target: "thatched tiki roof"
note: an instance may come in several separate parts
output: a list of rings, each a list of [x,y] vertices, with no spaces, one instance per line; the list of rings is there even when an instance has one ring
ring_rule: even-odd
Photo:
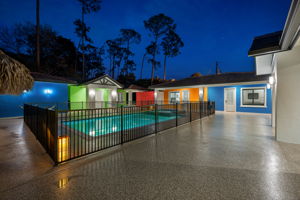
[[[8,56],[3,52],[0,49],[0,94],[11,94],[16,95],[20,94],[25,90],[29,90],[32,88],[34,80],[30,74],[30,73],[29,69],[25,67],[26,66]]]

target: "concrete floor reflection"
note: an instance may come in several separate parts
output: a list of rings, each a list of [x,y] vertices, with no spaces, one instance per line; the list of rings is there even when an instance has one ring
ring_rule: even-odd
[[[271,116],[265,115],[226,113],[218,113],[206,119],[165,131],[154,136],[148,137],[101,153],[97,153],[84,159],[73,161],[55,168],[41,175],[37,175],[26,183],[1,191],[1,199],[300,199],[300,145],[275,142],[273,129],[270,125]]]

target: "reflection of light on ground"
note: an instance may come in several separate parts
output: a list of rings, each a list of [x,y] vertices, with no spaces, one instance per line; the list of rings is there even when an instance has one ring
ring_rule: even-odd
[[[279,160],[277,156],[273,155],[269,155],[268,164],[267,163],[268,167],[268,171],[271,172],[276,172],[278,167],[278,163],[279,165],[278,160]]]
[[[279,158],[275,155],[271,153],[267,155],[267,166],[266,171],[264,177],[267,187],[266,186],[267,191],[266,192],[272,196],[272,199],[276,199],[282,194],[279,194],[280,188],[278,167],[279,163]]]
[[[58,184],[58,188],[62,189],[65,188],[68,183],[68,178],[63,178],[59,180]]]

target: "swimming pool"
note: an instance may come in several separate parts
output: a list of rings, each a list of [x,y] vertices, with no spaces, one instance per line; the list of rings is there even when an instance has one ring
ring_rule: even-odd
[[[99,136],[121,131],[121,115],[114,115],[116,116],[102,117],[82,120],[78,120],[63,122],[63,124],[71,128],[90,136]],[[123,114],[123,124],[124,130],[150,125],[155,123],[155,114],[151,111],[147,112],[130,114]],[[176,112],[171,113],[171,112],[167,115],[158,112],[158,122],[161,122],[174,119],[176,118]]]

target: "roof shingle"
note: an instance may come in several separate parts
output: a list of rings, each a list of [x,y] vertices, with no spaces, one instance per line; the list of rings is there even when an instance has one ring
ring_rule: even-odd
[[[274,51],[278,51],[281,49],[280,46],[280,41],[282,33],[282,31],[278,31],[276,32],[275,32],[259,36],[254,38],[252,44],[248,53],[249,56],[257,55],[258,54],[262,54]]]
[[[251,82],[262,81],[267,82],[269,75],[258,75],[257,76],[255,72],[234,72],[230,73],[226,73],[215,75],[208,75],[199,77],[195,77],[187,78],[176,81],[159,84],[151,86],[149,87],[153,89],[158,88],[165,88],[184,87],[200,85],[224,84],[228,83],[229,84],[234,83]]]
[[[63,83],[76,84],[77,82],[73,80],[62,77],[50,75],[48,74],[36,72],[31,72],[31,74],[35,81],[53,82],[58,83]]]

